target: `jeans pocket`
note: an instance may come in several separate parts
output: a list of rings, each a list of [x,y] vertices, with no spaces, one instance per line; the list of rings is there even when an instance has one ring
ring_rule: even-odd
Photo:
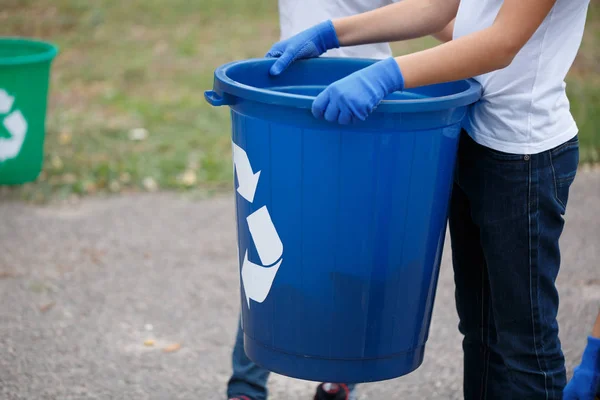
[[[565,212],[569,194],[569,189],[575,178],[579,162],[579,142],[576,135],[576,137],[560,145],[549,152],[554,180],[555,192],[555,198],[562,208],[562,214]]]
[[[486,147],[485,146],[485,151],[490,158],[496,161],[511,163],[523,163],[528,161],[530,157],[529,155],[507,153]]]

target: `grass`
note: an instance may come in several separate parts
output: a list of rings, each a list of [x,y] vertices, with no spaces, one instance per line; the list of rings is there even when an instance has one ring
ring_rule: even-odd
[[[273,42],[278,39],[279,31],[276,1],[252,0],[230,0],[225,2],[210,0],[131,0],[120,2],[109,0],[55,0],[48,2],[33,0],[4,0],[0,15],[0,35],[37,37],[58,44],[62,51],[54,62],[47,127],[44,169],[38,181],[9,191],[31,201],[42,202],[50,199],[99,193],[135,190],[219,190],[230,187],[232,177],[229,114],[227,108],[213,108],[203,100],[203,91],[212,87],[213,72],[216,67],[231,60],[263,56]],[[600,92],[600,7],[597,0],[592,0],[587,32],[580,54],[569,78],[568,87],[573,111],[581,128],[582,160],[589,162],[600,161]],[[436,44],[431,38],[393,45],[396,54],[412,51]]]

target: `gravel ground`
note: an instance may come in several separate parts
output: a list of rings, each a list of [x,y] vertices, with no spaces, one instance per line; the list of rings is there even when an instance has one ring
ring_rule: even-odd
[[[198,200],[174,194],[146,194],[87,199],[79,203],[36,207],[10,202],[0,204],[0,399],[34,399],[224,399],[225,386],[230,370],[230,353],[234,338],[239,303],[232,197]],[[558,284],[562,296],[560,313],[561,337],[570,368],[577,363],[600,302],[600,171],[581,172],[573,187],[562,245],[564,262]],[[426,357],[423,366],[408,376],[384,382],[360,385],[360,399],[461,399],[462,358],[453,295],[453,284],[448,250],[445,254]],[[271,399],[310,399],[315,384],[274,375],[270,381]]]

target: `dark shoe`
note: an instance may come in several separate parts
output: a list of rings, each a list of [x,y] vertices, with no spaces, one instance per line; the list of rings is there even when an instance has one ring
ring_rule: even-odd
[[[317,388],[314,400],[348,400],[349,398],[350,392],[346,384],[326,383],[321,383]]]

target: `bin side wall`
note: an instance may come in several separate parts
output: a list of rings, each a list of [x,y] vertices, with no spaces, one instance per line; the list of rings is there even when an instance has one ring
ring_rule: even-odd
[[[269,348],[288,353],[330,359],[382,358],[406,352],[424,344],[428,333],[445,233],[448,206],[460,127],[456,124],[432,129],[407,130],[389,129],[384,126],[401,126],[401,121],[384,121],[379,129],[346,129],[334,124],[319,125],[317,129],[302,128],[267,114],[260,118],[233,111],[232,115],[233,141],[247,152],[253,172],[261,171],[259,181],[252,203],[236,194],[240,267],[247,251],[249,262],[260,265],[260,256],[245,218],[265,205],[283,245],[282,262],[269,293],[262,304],[251,299],[249,308],[243,285],[241,298],[244,332],[251,338]],[[457,110],[450,110],[449,121]]]
[[[18,184],[35,180],[41,171],[43,159],[43,152],[45,137],[45,126],[50,68],[50,62],[45,62],[18,66],[0,66],[0,88],[7,92],[9,96],[14,97],[14,102],[9,112],[20,111],[27,124],[27,130],[24,142],[17,157],[8,159],[0,162],[0,184]],[[3,123],[4,119],[8,114],[0,114],[0,130],[3,138],[11,138]]]

